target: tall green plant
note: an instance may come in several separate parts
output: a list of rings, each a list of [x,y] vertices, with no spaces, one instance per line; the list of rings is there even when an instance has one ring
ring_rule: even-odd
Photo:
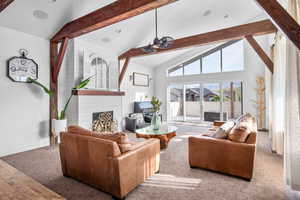
[[[31,78],[28,78],[28,82],[36,85],[42,88],[46,94],[48,94],[50,97],[54,95],[54,92],[49,89],[41,83]],[[73,95],[71,91],[71,94],[66,103],[62,111],[58,112],[57,113],[57,117],[56,115],[57,120],[61,120],[65,119],[65,114],[71,100]],[[90,81],[92,77],[92,76],[80,82],[79,84],[72,88],[74,90],[81,89],[85,87]]]
[[[29,77],[27,80],[28,82],[36,85],[42,88],[46,94],[48,94],[50,97],[53,96],[54,93],[41,83],[36,80],[33,79]]]
[[[66,111],[72,98],[73,94],[71,91],[71,94],[68,99],[62,111],[58,112],[57,113],[57,120],[61,120],[65,119],[65,117]],[[84,88],[90,81],[92,77],[90,77],[80,82],[79,84],[72,88],[72,90],[75,90]]]

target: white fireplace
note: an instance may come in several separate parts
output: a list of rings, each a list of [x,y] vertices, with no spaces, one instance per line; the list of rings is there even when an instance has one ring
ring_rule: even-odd
[[[81,127],[92,130],[93,114],[93,113],[102,112],[112,111],[113,113],[113,120],[116,120],[118,123],[118,130],[121,130],[122,114],[122,97],[120,96],[106,96],[82,95],[84,96],[78,95],[80,96],[74,96],[74,99],[72,101],[70,112],[68,112],[68,125],[72,125],[72,124],[81,126]]]

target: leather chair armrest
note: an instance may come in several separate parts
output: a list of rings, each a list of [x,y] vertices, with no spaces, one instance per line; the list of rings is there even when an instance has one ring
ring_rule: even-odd
[[[135,118],[127,117],[125,119],[125,129],[129,131],[134,132],[136,131],[137,120]]]
[[[113,193],[117,194],[117,197],[121,198],[125,197],[127,193],[131,191],[137,186],[142,183],[150,176],[151,176],[159,170],[160,150],[160,143],[158,139],[150,139],[145,141],[136,149],[123,154],[120,157],[112,158],[113,164],[114,162],[115,177],[119,182],[120,188],[115,188],[116,191]]]

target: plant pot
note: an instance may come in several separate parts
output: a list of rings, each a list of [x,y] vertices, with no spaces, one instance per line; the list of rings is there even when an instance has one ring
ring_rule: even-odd
[[[153,130],[159,130],[161,126],[161,118],[160,116],[157,112],[153,114],[151,122],[151,127],[152,125]]]
[[[52,119],[52,134],[55,134],[56,137],[57,135],[59,139],[59,136],[60,132],[66,131],[67,129],[67,119],[60,120],[54,119]]]

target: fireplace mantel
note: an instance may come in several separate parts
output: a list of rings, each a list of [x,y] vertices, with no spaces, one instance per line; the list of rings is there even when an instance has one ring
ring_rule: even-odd
[[[105,91],[97,90],[93,90],[87,89],[89,90],[74,90],[72,91],[73,95],[78,96],[125,96],[125,92],[119,91]]]

